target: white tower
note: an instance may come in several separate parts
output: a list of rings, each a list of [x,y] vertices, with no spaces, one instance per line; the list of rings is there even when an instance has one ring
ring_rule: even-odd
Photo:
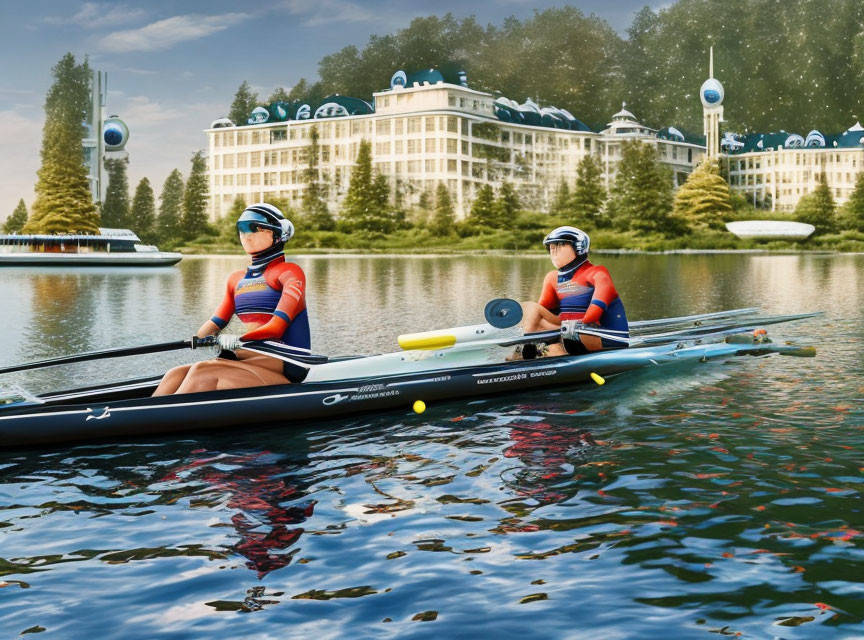
[[[706,154],[707,158],[716,160],[719,155],[719,125],[723,120],[723,110],[722,103],[724,96],[724,90],[722,84],[713,77],[713,47],[711,47],[709,57],[709,79],[702,84],[700,91],[700,98],[703,106],[704,132],[706,139]]]

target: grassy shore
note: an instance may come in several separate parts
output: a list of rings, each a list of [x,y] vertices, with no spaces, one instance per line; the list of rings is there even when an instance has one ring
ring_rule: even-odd
[[[455,234],[441,237],[421,227],[396,231],[387,235],[332,232],[299,232],[291,242],[291,254],[371,253],[404,254],[430,254],[543,253],[542,242],[546,230],[531,229],[497,230],[493,232],[462,236]],[[673,238],[601,229],[589,230],[592,241],[592,251],[615,253],[675,253],[731,251],[804,252],[864,252],[864,233],[852,231],[810,238],[805,241],[765,241],[741,240],[727,232],[710,232]],[[243,254],[238,242],[227,242],[213,236],[202,236],[175,249],[185,254]]]

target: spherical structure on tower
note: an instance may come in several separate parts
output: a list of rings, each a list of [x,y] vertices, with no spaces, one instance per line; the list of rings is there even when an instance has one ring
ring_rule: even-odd
[[[717,80],[713,78],[710,78],[703,83],[700,90],[700,98],[704,107],[716,107],[721,105],[724,97],[724,90],[722,84]]]

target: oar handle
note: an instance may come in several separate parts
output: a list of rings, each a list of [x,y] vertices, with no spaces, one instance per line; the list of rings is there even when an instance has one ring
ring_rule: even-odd
[[[204,338],[194,337],[190,340],[186,340],[133,347],[118,348],[60,357],[12,366],[0,369],[0,375],[22,371],[65,364],[70,364],[106,358],[114,358],[148,354],[189,348],[193,349],[201,347],[211,346],[215,345],[215,340],[211,335]]]

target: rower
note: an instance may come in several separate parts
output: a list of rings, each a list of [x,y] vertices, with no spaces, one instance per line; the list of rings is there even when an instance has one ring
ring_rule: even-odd
[[[557,271],[550,271],[544,279],[542,292],[538,302],[522,302],[524,332],[549,331],[561,328],[563,341],[548,346],[547,355],[579,355],[595,351],[626,347],[629,330],[624,306],[605,267],[588,262],[590,239],[584,231],[572,226],[561,226],[548,233],[543,242]],[[529,344],[522,347],[522,357],[528,359],[537,357],[536,345]],[[592,329],[610,337],[590,335]]]
[[[277,207],[266,203],[257,203],[245,208],[236,224],[242,247],[252,259],[250,267],[233,272],[228,278],[224,298],[212,317],[201,326],[196,335],[199,339],[216,334],[222,350],[216,359],[176,367],[168,371],[155,392],[154,396],[280,384],[302,381],[303,372],[297,372],[288,362],[239,348],[241,341],[264,340],[280,342],[300,355],[309,355],[311,346],[309,325],[305,301],[305,274],[299,266],[284,259],[284,244],[294,235],[294,227]],[[243,336],[218,335],[235,314],[249,329]]]

